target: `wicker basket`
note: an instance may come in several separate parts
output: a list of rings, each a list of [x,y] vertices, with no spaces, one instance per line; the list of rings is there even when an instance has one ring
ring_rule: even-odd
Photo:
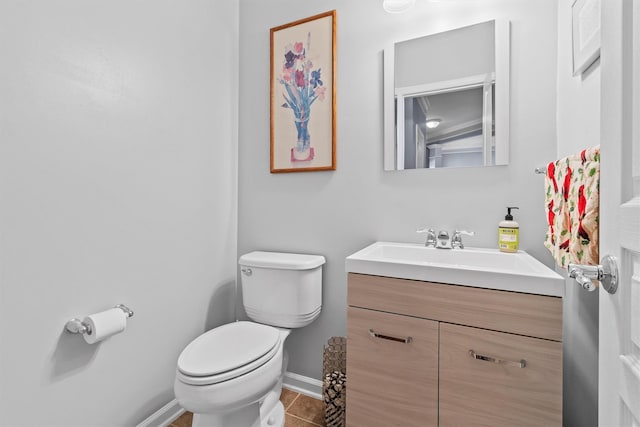
[[[346,376],[346,337],[331,337],[324,348],[323,361],[323,396],[325,412],[325,423],[327,427],[343,427],[345,423]]]

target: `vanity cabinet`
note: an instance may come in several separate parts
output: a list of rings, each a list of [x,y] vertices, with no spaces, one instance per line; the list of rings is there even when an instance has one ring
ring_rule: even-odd
[[[347,425],[351,427],[388,426],[459,426],[463,425],[504,426],[561,426],[562,419],[562,301],[559,297],[349,273],[348,290],[347,335],[348,341],[347,364],[348,386],[346,409]]]

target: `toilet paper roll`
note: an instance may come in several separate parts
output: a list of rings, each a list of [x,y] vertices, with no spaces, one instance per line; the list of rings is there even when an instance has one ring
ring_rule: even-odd
[[[125,329],[127,316],[120,308],[113,308],[108,310],[90,315],[86,317],[83,322],[90,327],[91,334],[87,333],[82,335],[87,343],[92,344],[103,340],[113,335],[121,332]]]

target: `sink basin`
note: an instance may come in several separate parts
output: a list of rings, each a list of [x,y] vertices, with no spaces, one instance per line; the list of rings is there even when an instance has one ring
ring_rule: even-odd
[[[419,244],[407,243],[377,242],[345,258],[347,272],[469,286],[562,297],[564,293],[564,278],[525,252],[504,253],[496,249],[475,248],[453,249],[437,249]]]

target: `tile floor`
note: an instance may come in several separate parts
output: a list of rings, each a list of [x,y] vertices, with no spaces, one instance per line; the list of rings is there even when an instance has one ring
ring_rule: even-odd
[[[285,408],[285,427],[320,427],[325,426],[323,402],[299,393],[283,388],[280,399]],[[191,427],[192,421],[192,414],[187,412],[173,422],[169,427]]]

